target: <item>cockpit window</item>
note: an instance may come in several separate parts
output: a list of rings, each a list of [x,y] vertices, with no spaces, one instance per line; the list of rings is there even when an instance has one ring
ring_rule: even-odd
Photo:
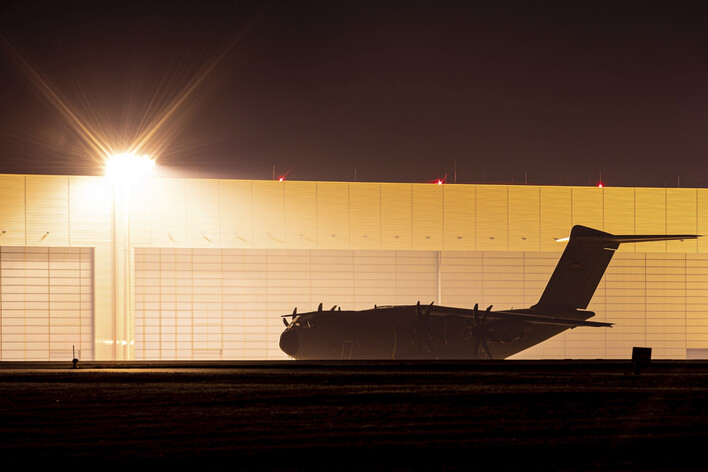
[[[314,328],[315,324],[313,320],[299,320],[294,323],[294,326],[304,328]]]

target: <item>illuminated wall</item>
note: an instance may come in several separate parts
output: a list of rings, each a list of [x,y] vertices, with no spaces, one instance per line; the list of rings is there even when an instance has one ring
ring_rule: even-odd
[[[244,181],[230,180],[158,179],[133,187],[129,192],[117,192],[100,177],[0,175],[0,247],[88,248],[93,251],[93,320],[94,354],[97,359],[129,359],[145,348],[136,346],[136,327],[142,328],[145,294],[138,289],[146,274],[144,264],[154,264],[154,256],[187,249],[190,255],[225,258],[230,249],[257,257],[260,251],[290,251],[324,259],[373,250],[383,258],[406,251],[441,261],[435,280],[435,299],[449,305],[493,304],[499,308],[536,299],[564,246],[553,239],[566,236],[573,224],[582,224],[618,234],[708,233],[708,189],[616,188],[483,185]],[[554,357],[628,357],[624,347],[641,343],[652,346],[659,357],[683,358],[708,347],[708,328],[702,316],[708,306],[708,272],[704,268],[708,252],[708,239],[622,245],[591,304],[600,319],[618,323],[613,329],[589,331],[578,329],[553,339],[527,352],[527,356]],[[285,298],[298,296],[296,291],[266,297],[268,319],[292,308]],[[464,273],[485,279],[485,292],[466,291]],[[261,347],[253,351],[278,356],[271,327]],[[161,261],[158,269],[147,271],[152,278],[171,280]],[[531,260],[543,260],[543,269],[536,273],[526,270]],[[203,352],[207,358],[214,353],[208,346]],[[338,304],[336,289],[329,300]],[[280,274],[287,281],[289,268]],[[207,330],[207,340],[217,336]],[[208,310],[203,326],[209,326]]]
[[[93,323],[93,267],[92,252],[89,248],[19,247],[0,247],[0,360],[6,361],[13,360],[69,360],[76,356],[83,359],[92,359],[94,346]]]

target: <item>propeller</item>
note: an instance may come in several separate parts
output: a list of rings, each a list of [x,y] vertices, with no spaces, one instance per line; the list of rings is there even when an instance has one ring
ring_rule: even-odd
[[[295,307],[292,314],[282,315],[280,316],[283,318],[283,322],[286,327],[290,324],[286,319],[286,318],[290,317],[291,319],[292,317],[291,322],[298,316],[297,313],[297,307]],[[338,308],[340,312],[342,308],[335,305],[328,311],[334,311]],[[323,305],[321,302],[318,307],[318,312],[322,312],[323,310]]]
[[[419,349],[424,342],[431,353],[435,354],[431,341],[432,336],[430,332],[430,312],[434,302],[429,305],[424,314],[419,300],[416,306],[416,312],[418,320],[415,330],[417,335],[417,342]]]
[[[489,360],[493,358],[487,342],[490,340],[499,344],[501,341],[492,336],[490,332],[490,328],[486,321],[493,305],[491,305],[480,315],[478,304],[475,304],[473,311],[473,318],[467,319],[468,327],[465,333],[465,340],[475,339],[475,347],[478,357],[482,358],[481,354],[485,354]]]
[[[281,317],[285,326],[288,327],[289,325],[288,321],[286,319],[287,317],[291,317],[293,319],[290,321],[294,320],[297,315],[297,307],[295,307],[292,314],[285,315],[281,315]]]

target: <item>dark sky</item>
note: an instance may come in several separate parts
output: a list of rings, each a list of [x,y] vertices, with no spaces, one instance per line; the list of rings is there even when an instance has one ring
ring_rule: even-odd
[[[0,173],[102,174],[88,135],[117,151],[149,135],[140,151],[157,155],[159,165],[206,177],[272,179],[273,169],[293,180],[355,180],[372,181],[426,182],[441,177],[466,183],[520,183],[559,185],[595,185],[601,172],[606,185],[707,187],[708,179],[708,2],[672,1],[227,1],[3,1],[0,7]]]

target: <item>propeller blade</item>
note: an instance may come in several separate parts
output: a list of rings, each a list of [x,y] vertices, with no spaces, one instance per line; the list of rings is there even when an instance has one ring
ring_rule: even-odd
[[[285,318],[283,317],[282,319],[285,326],[288,327],[289,325],[289,324]]]
[[[485,311],[483,316],[482,319],[482,324],[485,324],[486,322],[487,317],[490,312],[492,305],[490,305]]]
[[[337,306],[338,305],[333,305],[333,307],[329,310],[331,311],[335,311],[335,310]]]
[[[480,341],[480,342],[484,349],[488,357],[488,359],[492,359],[492,355],[489,349],[487,344],[486,339],[484,341]]]
[[[478,358],[481,358],[480,353],[481,341],[479,338],[475,338],[475,344],[474,351],[477,355]]]
[[[281,315],[282,319],[283,318],[291,317],[293,320],[297,315],[297,307],[295,307],[292,314]]]
[[[323,305],[321,302],[318,307],[318,311],[320,311],[321,313],[323,306]]]

